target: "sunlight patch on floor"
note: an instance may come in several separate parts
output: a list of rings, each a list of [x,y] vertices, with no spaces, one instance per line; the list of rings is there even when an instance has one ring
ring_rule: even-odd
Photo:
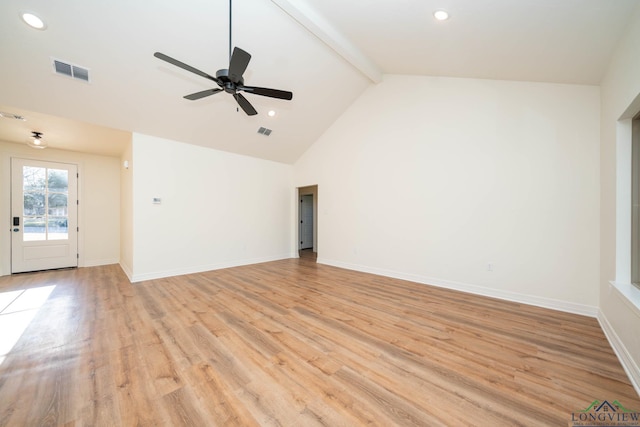
[[[8,354],[18,341],[37,313],[40,308],[47,300],[55,287],[55,285],[41,287],[23,290],[11,291],[0,293],[0,366]]]

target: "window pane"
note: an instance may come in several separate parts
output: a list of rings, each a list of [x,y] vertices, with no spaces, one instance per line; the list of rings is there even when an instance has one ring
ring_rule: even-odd
[[[45,192],[24,192],[24,215],[30,216],[45,215]]]
[[[57,240],[68,239],[68,222],[66,217],[49,217],[48,224],[48,236],[49,240]]]
[[[64,170],[48,169],[48,186],[50,192],[54,192],[68,194],[68,170]]]
[[[46,240],[46,226],[45,217],[23,217],[23,240],[27,241]]]
[[[23,187],[24,191],[44,191],[45,187],[45,173],[46,169],[44,168],[24,166],[23,169]]]
[[[67,216],[67,195],[58,193],[50,193],[48,196],[48,214],[52,216]]]

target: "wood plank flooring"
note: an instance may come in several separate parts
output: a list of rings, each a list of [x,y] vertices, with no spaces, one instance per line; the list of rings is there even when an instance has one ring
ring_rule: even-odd
[[[595,319],[579,316],[320,265],[308,259],[294,259],[131,284],[117,265],[0,277],[0,297],[11,291],[56,286],[0,366],[0,426],[218,426],[357,426],[363,425],[460,426],[567,425],[572,413],[585,408],[595,399],[622,402],[626,408],[640,409],[640,402]]]

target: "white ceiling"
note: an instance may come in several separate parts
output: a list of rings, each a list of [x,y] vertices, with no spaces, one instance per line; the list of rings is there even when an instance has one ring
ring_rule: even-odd
[[[295,97],[290,102],[246,94],[260,114],[251,118],[236,110],[235,100],[225,92],[197,101],[186,101],[181,96],[212,87],[207,80],[155,59],[152,54],[157,50],[211,74],[228,64],[228,0],[121,0],[99,1],[73,0],[1,0],[0,13],[0,110],[26,115],[27,123],[0,118],[0,140],[22,142],[33,129],[44,133],[51,147],[115,155],[122,146],[94,136],[99,134],[117,141],[129,134],[112,130],[142,133],[292,164],[370,84],[384,74],[413,74],[599,85],[614,49],[640,0],[374,0],[360,1],[326,0],[235,0],[233,43],[254,55],[244,76],[246,84],[293,91]],[[92,82],[83,83],[53,73],[51,57],[89,68]],[[19,12],[25,10],[36,12],[48,22],[46,31],[33,30],[20,21]],[[433,21],[432,12],[439,7],[450,12],[451,18],[444,22]],[[261,125],[274,130],[268,138],[256,133]],[[278,112],[273,119],[265,114],[270,108]]]

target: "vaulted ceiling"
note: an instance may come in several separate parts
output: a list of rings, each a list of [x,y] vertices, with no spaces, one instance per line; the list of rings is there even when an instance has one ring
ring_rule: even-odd
[[[0,118],[0,141],[23,142],[32,129],[43,132],[51,147],[117,156],[132,131],[286,163],[293,163],[369,85],[378,83],[387,74],[409,74],[598,85],[631,15],[638,12],[639,0],[435,0],[236,0],[233,5],[233,43],[254,55],[244,76],[246,84],[293,91],[292,102],[246,94],[260,114],[246,117],[229,94],[221,93],[196,101],[183,100],[184,95],[213,87],[210,81],[152,57],[157,50],[211,74],[228,65],[228,0],[145,1],[141,0],[88,1],[84,0],[3,0],[0,4],[0,110],[26,116],[26,122]],[[90,83],[53,73],[53,58],[89,69]],[[21,21],[20,12],[33,11],[46,21],[46,31],[33,30]],[[432,18],[436,9],[448,10],[451,18],[440,23]],[[274,130],[269,137],[257,133],[260,126]],[[267,116],[269,109],[276,112],[275,118]]]

